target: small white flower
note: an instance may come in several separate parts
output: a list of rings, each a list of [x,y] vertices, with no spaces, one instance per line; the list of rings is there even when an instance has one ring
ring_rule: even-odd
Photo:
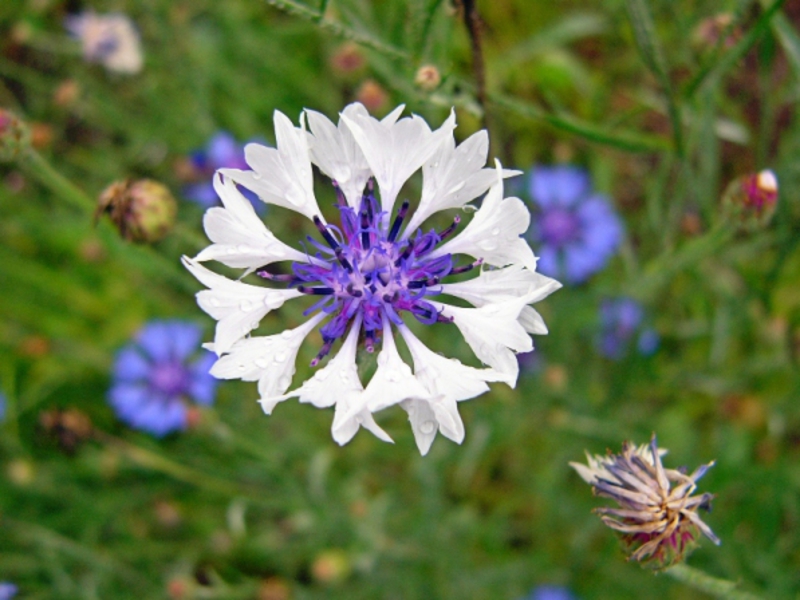
[[[346,107],[337,126],[321,114],[308,110],[297,128],[281,113],[275,112],[276,148],[250,144],[245,155],[251,170],[222,169],[214,183],[224,205],[209,209],[203,224],[213,244],[183,264],[209,289],[198,292],[198,304],[218,322],[214,343],[208,346],[220,356],[211,373],[218,377],[258,381],[262,407],[269,414],[277,404],[293,397],[320,408],[336,406],[332,432],[337,443],[346,444],[362,426],[384,441],[392,441],[374,420],[373,414],[397,404],[407,411],[419,450],[426,454],[438,432],[461,444],[465,430],[456,403],[484,394],[492,381],[515,386],[519,368],[514,353],[532,350],[531,333],[546,333],[544,322],[530,305],[549,295],[561,284],[535,272],[536,258],[522,236],[531,217],[517,198],[503,198],[503,179],[516,172],[485,166],[488,140],[484,131],[457,145],[453,137],[454,113],[435,131],[419,116],[401,118],[402,106],[380,121],[370,116],[361,104]],[[311,219],[318,234],[300,251],[280,241],[260,220],[236,184],[254,191],[264,201],[293,210]],[[460,331],[478,359],[491,368],[475,368],[433,353],[406,326],[410,316],[422,324],[451,323]],[[306,323],[271,336],[248,337],[266,314],[301,295],[318,300],[304,313],[312,315]],[[324,223],[313,190],[312,164],[334,181],[342,221],[335,226]],[[440,211],[461,208],[489,190],[464,231],[447,241],[461,222],[457,215],[452,226],[440,231],[419,229],[428,216]],[[302,342],[318,324],[323,344],[311,366],[319,369],[307,380],[291,389],[295,358]],[[268,286],[232,280],[208,270],[199,263],[211,260],[261,276]],[[422,195],[417,211],[411,214],[408,200],[396,207],[398,193],[410,176],[422,168]],[[379,347],[376,372],[366,384],[359,377],[356,356],[359,342],[371,353]],[[391,330],[398,329],[413,360],[413,368],[403,360]],[[476,278],[444,284],[444,277],[476,270]],[[468,301],[473,309],[441,302],[445,295]],[[330,353],[327,365],[316,367]],[[464,261],[459,254],[477,259]]]
[[[122,14],[99,15],[91,11],[87,11],[80,14],[67,17],[65,25],[69,32],[81,41],[85,61],[101,63],[110,71],[129,74],[138,73],[142,69],[143,59],[138,32],[129,18]]]

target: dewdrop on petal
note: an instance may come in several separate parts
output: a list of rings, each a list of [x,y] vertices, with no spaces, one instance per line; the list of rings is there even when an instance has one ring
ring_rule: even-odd
[[[660,570],[682,561],[687,553],[695,547],[701,533],[718,546],[721,542],[697,514],[698,509],[710,511],[713,495],[709,493],[693,496],[698,480],[714,465],[713,461],[699,467],[688,476],[683,470],[665,469],[660,458],[668,451],[658,448],[655,433],[649,445],[637,446],[625,441],[621,454],[587,456],[588,465],[573,462],[569,463],[592,488],[595,495],[613,500],[619,504],[619,508],[601,507],[594,510],[607,526],[619,532],[629,554],[629,559]]]
[[[755,230],[767,226],[774,215],[777,207],[778,191],[778,181],[773,171],[766,169],[756,173],[750,174],[737,178],[730,183],[723,195],[722,204],[724,214],[735,224],[746,230]]]
[[[135,242],[151,243],[162,239],[172,228],[176,220],[177,210],[176,201],[167,187],[153,180],[145,179],[135,181],[127,180],[113,183],[101,193],[95,214],[95,218],[107,213],[123,238]]]

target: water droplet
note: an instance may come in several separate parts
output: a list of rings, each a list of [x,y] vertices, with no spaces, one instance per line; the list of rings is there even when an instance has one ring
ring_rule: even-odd
[[[257,172],[253,172],[252,177],[255,180],[260,180],[262,179],[262,175],[261,174]]]
[[[254,364],[259,368],[263,369],[267,368],[268,364],[269,364],[267,360],[264,358],[258,358],[254,360]]]
[[[385,377],[388,381],[392,382],[396,382],[400,380],[401,378],[401,374],[394,370],[389,370],[385,372]]]
[[[496,227],[491,230],[491,234],[495,236],[499,235],[501,230],[500,229],[499,227]]]
[[[387,354],[385,352],[381,352],[378,356],[377,361],[378,365],[381,366],[385,366],[388,362],[389,358]]]
[[[245,328],[246,332],[248,333],[252,330],[258,328],[260,324],[259,321],[252,321],[250,324],[249,328]]]
[[[221,304],[219,299],[215,297],[212,297],[209,302],[211,306],[215,307],[219,307]]]
[[[340,371],[339,374],[341,380],[345,383],[349,383],[350,379],[350,378],[349,374],[345,371]]]
[[[278,257],[282,257],[286,255],[286,252],[282,246],[276,245],[275,247],[270,249],[270,250],[273,255],[274,256]]]
[[[420,426],[420,430],[422,433],[427,435],[433,433],[436,427],[436,425],[433,421],[429,420],[424,422]]]
[[[249,300],[243,300],[239,305],[240,310],[244,312],[249,312],[253,310],[254,308],[254,304]]]
[[[281,352],[276,353],[274,357],[274,361],[278,363],[282,363],[286,361],[287,356],[286,352],[281,351]]]
[[[239,364],[237,367],[239,371],[240,371],[244,372],[247,368],[248,367],[244,364]]]
[[[479,209],[475,206],[470,204],[467,204],[462,207],[463,212],[470,213],[475,212]]]
[[[243,254],[249,253],[252,250],[249,246],[242,244],[236,247],[238,253]]]
[[[284,390],[285,390],[290,386],[291,382],[289,378],[284,376],[278,379],[278,383],[279,389]]]
[[[281,338],[285,340],[292,338],[293,334],[293,330],[284,330],[280,335]]]
[[[491,251],[497,249],[497,244],[495,240],[488,239],[490,240],[483,240],[478,243],[479,248],[486,251]]]

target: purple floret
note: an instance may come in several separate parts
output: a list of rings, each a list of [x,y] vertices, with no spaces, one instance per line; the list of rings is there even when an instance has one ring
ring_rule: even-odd
[[[200,405],[209,405],[213,403],[217,380],[208,373],[215,360],[214,354],[200,349],[201,329],[194,324],[176,321],[153,321],[144,326],[136,336],[135,341],[121,349],[117,354],[114,367],[114,382],[109,392],[109,401],[121,419],[132,427],[146,431],[160,437],[173,431],[185,429],[187,425],[187,408],[189,399]]]
[[[539,211],[535,217],[531,235],[539,247],[538,270],[546,275],[563,279],[574,284],[581,283],[603,268],[617,250],[622,239],[623,230],[621,222],[607,198],[592,192],[589,176],[584,170],[571,166],[535,167],[529,185],[529,192]]]
[[[623,357],[635,343],[637,350],[645,356],[655,352],[659,344],[659,336],[655,330],[648,327],[642,327],[644,312],[640,304],[631,298],[618,298],[606,300],[602,303],[600,311],[600,324],[601,330],[597,345],[600,353],[607,358],[617,360]]]

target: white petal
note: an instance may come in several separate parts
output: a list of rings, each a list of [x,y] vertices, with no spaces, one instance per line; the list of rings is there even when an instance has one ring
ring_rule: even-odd
[[[477,369],[464,365],[455,359],[449,359],[433,352],[426,346],[406,327],[402,325],[399,329],[412,355],[416,377],[428,392],[430,399],[418,399],[403,405],[419,407],[420,403],[427,403],[433,415],[435,427],[431,435],[429,424],[414,433],[417,442],[424,454],[432,441],[438,428],[444,435],[457,443],[462,443],[464,436],[464,426],[457,409],[457,402],[475,397],[489,390],[486,381],[504,381],[507,377],[491,369]],[[424,421],[420,420],[419,424],[421,428]]]
[[[355,405],[363,405],[360,395],[356,394],[349,394],[337,400],[332,430],[332,435],[335,441],[340,445],[348,443],[362,426],[368,430],[381,440],[390,443],[394,443],[392,439],[383,429],[378,426],[368,408],[363,406],[356,414],[351,411]]]
[[[442,293],[461,298],[479,307],[487,304],[500,302],[526,295],[535,290],[539,292],[531,302],[538,302],[563,286],[558,281],[518,265],[512,265],[501,269],[487,269],[482,271],[479,276],[462,282],[441,284]]]
[[[519,322],[528,333],[539,335],[545,335],[548,333],[548,329],[541,315],[531,306],[525,306],[520,313]]]
[[[217,360],[209,372],[214,376],[223,379],[241,379],[247,381],[257,380],[263,409],[269,414],[277,402],[263,401],[283,394],[290,385],[295,371],[295,362],[299,348],[306,337],[326,315],[319,313],[298,327],[270,336],[249,338],[238,341],[229,352]]]
[[[350,130],[341,118],[337,127],[323,114],[306,109],[306,113],[311,131],[311,159],[322,171],[338,184],[351,207],[358,211],[365,186],[372,173],[361,149]],[[344,108],[342,114],[352,119],[370,116],[361,103],[353,103]]]
[[[253,143],[249,144],[245,147],[245,158],[252,171],[245,171],[234,169],[220,169],[221,173],[254,192],[264,201],[296,211],[310,218],[321,215],[313,191],[313,176],[308,147],[307,133],[304,129],[304,122],[301,128],[295,128],[287,117],[278,111],[274,111],[274,120],[277,145],[276,149]]]
[[[214,244],[206,248],[194,258],[198,261],[217,260],[230,267],[254,269],[275,262],[288,260],[292,261],[307,262],[307,256],[277,239],[256,214],[250,202],[240,192],[233,181],[217,174],[214,178],[214,187],[225,207],[212,207],[204,214],[204,226],[206,233]]]
[[[297,397],[301,403],[309,403],[319,408],[331,407],[346,396],[352,394],[359,394],[364,389],[359,377],[356,362],[356,350],[360,325],[360,319],[356,319],[340,350],[328,363],[325,367],[317,370],[315,374],[298,388],[274,400],[280,401],[293,397]]]
[[[381,122],[371,116],[355,114],[352,119],[349,115],[342,114],[341,118],[350,130],[362,150],[379,186],[383,211],[390,215],[400,189],[410,176],[421,167],[424,163],[452,133],[455,126],[455,113],[453,112],[439,129],[433,133],[423,118],[415,115],[394,121],[400,113],[396,110]]]
[[[528,243],[520,236],[527,230],[530,220],[530,214],[524,203],[515,197],[503,198],[502,170],[498,161],[495,182],[484,199],[481,206],[465,229],[457,236],[436,249],[430,254],[431,258],[444,255],[461,253],[482,259],[487,264],[500,267],[510,264],[521,264],[534,272],[536,268],[536,259]]]
[[[532,340],[518,320],[520,313],[524,307],[537,292],[536,291],[518,298],[476,308],[463,308],[430,301],[445,317],[452,317],[454,322],[477,357],[483,362],[505,376],[504,382],[514,388],[518,376],[519,366],[514,352],[527,352],[533,349]]]
[[[468,202],[483,194],[496,181],[496,173],[494,169],[484,168],[489,146],[488,133],[484,129],[474,134],[456,148],[453,137],[449,137],[440,145],[438,149],[423,165],[423,187],[419,206],[412,216],[403,237],[413,234],[416,230],[431,214],[442,210],[462,207]],[[520,171],[505,170],[502,174],[504,178],[520,174]]]
[[[302,296],[302,292],[292,289],[279,290],[247,284],[229,279],[213,272],[191,259],[183,257],[183,264],[198,280],[210,289],[201,291],[196,294],[198,305],[208,314],[218,320],[214,342],[215,352],[220,355],[229,351],[234,344],[258,326],[261,319],[271,311],[281,307],[286,300]]]
[[[401,403],[402,408],[407,411],[416,443],[420,452],[423,456],[427,454],[436,435],[437,429],[437,423],[436,416],[428,402],[418,399],[409,399]]]

